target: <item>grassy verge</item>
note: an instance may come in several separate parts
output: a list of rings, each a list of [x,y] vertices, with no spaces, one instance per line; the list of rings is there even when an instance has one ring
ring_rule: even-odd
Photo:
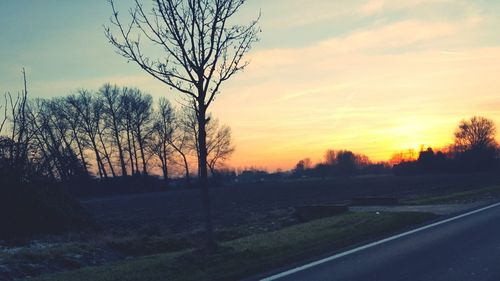
[[[111,265],[85,268],[78,270],[42,276],[32,280],[45,281],[68,280],[77,281],[81,280],[106,281],[116,280],[125,281],[140,280],[145,281],[186,280],[234,280],[294,262],[329,251],[338,250],[389,234],[416,224],[420,224],[436,216],[426,213],[386,213],[377,215],[372,213],[348,213],[340,216],[322,219],[302,224],[292,226],[276,231],[253,235],[222,243],[221,249],[217,254],[205,255],[194,250],[186,250],[173,253],[154,255],[121,262]]]
[[[457,204],[474,202],[480,200],[490,199],[495,198],[500,198],[500,186],[492,186],[488,187],[460,192],[440,196],[426,197],[416,198],[403,201],[404,204],[416,205],[439,204]]]

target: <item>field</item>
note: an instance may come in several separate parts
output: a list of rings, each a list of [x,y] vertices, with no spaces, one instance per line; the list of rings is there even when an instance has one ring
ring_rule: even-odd
[[[249,250],[259,267],[269,269],[275,266],[322,253],[327,249],[336,250],[395,232],[435,217],[422,213],[394,214],[388,213],[379,217],[369,213],[347,213],[336,218],[303,223],[292,214],[295,206],[348,203],[353,197],[376,196],[396,197],[405,204],[440,203],[485,199],[499,196],[500,177],[492,174],[476,174],[471,175],[446,175],[402,177],[387,176],[361,177],[347,179],[308,179],[239,184],[212,188],[211,193],[214,223],[216,228],[216,238],[223,247],[223,252],[213,259],[224,259],[228,257],[240,263],[241,271],[233,272],[229,279],[260,272],[258,268],[245,268],[245,261]],[[105,267],[85,270],[83,276],[92,277],[103,270],[111,269],[122,278],[130,271],[141,270],[148,273],[163,262],[171,262],[182,267],[199,254],[195,253],[202,242],[203,225],[199,189],[173,189],[163,192],[81,199],[82,204],[95,219],[100,227],[99,231],[90,233],[75,233],[53,237],[41,237],[24,245],[0,247],[0,277],[9,280],[16,277],[38,276],[42,274],[110,264],[111,268]],[[247,241],[261,241],[263,249],[244,249],[239,246]],[[291,242],[278,249],[276,242],[282,234]],[[173,274],[167,267],[159,276],[151,276],[151,280],[163,280],[164,274]],[[315,224],[324,225],[312,236],[306,235]],[[226,267],[216,267],[214,276],[227,271]],[[294,239],[309,247],[291,247]],[[76,275],[67,275],[56,276],[54,280],[62,280],[70,276],[72,280]],[[277,253],[270,258],[263,258],[263,251]],[[203,262],[200,266],[212,266]],[[197,274],[204,274],[200,268]]]
[[[392,196],[404,200],[444,195],[496,185],[500,184],[500,176],[489,174],[474,174],[472,175],[446,175],[399,177],[389,176],[363,177],[348,179],[310,179],[242,184],[213,188],[211,192],[213,215],[216,228],[223,229],[238,226],[259,227],[269,229],[279,228],[281,223],[287,224],[283,217],[292,211],[293,207],[303,205],[348,203],[352,197],[367,196]],[[84,200],[83,204],[106,230],[117,232],[130,232],[153,229],[165,234],[181,233],[198,229],[202,226],[202,216],[199,190],[192,189],[188,190],[175,190],[164,192],[90,199]]]

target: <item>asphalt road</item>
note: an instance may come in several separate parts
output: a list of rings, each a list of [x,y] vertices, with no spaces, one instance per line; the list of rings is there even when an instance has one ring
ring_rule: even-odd
[[[358,281],[393,281],[397,280],[414,281],[446,280],[461,281],[487,280],[496,281],[500,280],[500,204],[488,209],[456,219],[396,238],[358,250],[354,249],[353,253],[336,255],[315,263],[306,265],[301,269],[293,269],[287,272],[281,272],[282,276],[275,275],[262,280],[289,280],[326,281],[335,280]]]

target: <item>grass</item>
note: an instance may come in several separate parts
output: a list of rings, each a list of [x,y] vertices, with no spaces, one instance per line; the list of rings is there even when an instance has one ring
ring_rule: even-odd
[[[490,186],[488,187],[465,191],[444,195],[439,196],[423,197],[412,199],[407,200],[403,201],[404,204],[417,205],[442,204],[455,204],[475,202],[475,201],[488,199],[495,198],[500,198],[500,186]]]
[[[221,249],[215,254],[207,255],[195,250],[185,250],[173,253],[161,254],[143,257],[104,266],[94,267],[42,276],[31,280],[46,281],[70,280],[77,281],[89,280],[98,281],[109,281],[116,280],[125,281],[140,280],[144,281],[211,280],[235,280],[331,251],[336,251],[402,230],[410,226],[420,224],[436,216],[426,213],[385,213],[381,214],[367,213],[348,213],[343,215],[317,220],[302,224],[295,225],[271,232],[253,235],[221,243]]]
[[[193,247],[187,239],[175,237],[175,238],[156,236],[145,236],[143,237],[119,238],[112,239],[106,243],[108,247],[122,255],[127,256],[138,256],[151,255],[161,253],[178,251]]]

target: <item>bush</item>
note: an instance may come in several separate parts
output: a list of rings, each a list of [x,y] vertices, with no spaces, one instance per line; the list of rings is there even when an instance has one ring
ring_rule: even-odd
[[[9,181],[10,180],[0,179],[0,239],[5,240],[11,240],[15,241],[25,239],[38,234],[60,234],[69,231],[80,231],[96,227],[90,217],[77,201],[65,193],[60,184],[49,181],[41,181],[26,183],[20,183],[16,181]]]

